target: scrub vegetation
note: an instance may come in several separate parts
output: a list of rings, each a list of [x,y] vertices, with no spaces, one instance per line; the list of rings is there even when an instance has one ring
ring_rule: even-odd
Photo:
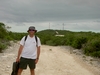
[[[100,57],[100,33],[90,32],[92,31],[88,32],[74,32],[66,30],[56,30],[46,29],[48,30],[43,30],[36,33],[37,36],[40,37],[41,41],[41,43],[45,45],[58,46],[70,46],[76,49],[79,49],[83,50],[84,54],[89,55],[87,56]],[[27,33],[19,33],[8,31],[5,25],[6,24],[0,23],[0,51],[2,52],[3,49],[8,48],[6,47],[10,45],[10,41],[15,41],[15,40],[19,41],[23,36],[27,35]],[[60,35],[64,35],[65,36],[60,36]]]
[[[19,33],[8,31],[8,29],[4,23],[0,23],[0,52],[2,52],[2,50],[3,50],[9,46],[11,45],[10,42],[11,41],[15,41],[20,39],[26,34],[28,33]]]

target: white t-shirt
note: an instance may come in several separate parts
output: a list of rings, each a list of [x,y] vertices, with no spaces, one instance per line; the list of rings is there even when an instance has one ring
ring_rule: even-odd
[[[41,46],[41,43],[39,38],[37,37],[37,46],[36,46],[36,40],[34,35],[34,37],[30,37],[28,34],[26,41],[25,40],[25,36],[21,39],[20,44],[24,46],[21,54],[21,57],[32,59],[36,59],[37,57],[37,47],[38,45],[38,47]]]

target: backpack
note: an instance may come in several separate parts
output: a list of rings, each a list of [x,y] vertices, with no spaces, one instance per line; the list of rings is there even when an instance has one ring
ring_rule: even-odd
[[[38,43],[37,36],[35,36],[36,44],[37,47],[38,45]],[[27,36],[26,34],[24,41],[25,42],[27,38]]]

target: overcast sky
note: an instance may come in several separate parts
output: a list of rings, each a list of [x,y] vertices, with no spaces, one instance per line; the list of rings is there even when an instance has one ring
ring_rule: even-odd
[[[8,26],[10,26],[13,28],[9,29],[16,32],[26,32],[29,26],[35,26],[38,31],[50,28],[51,29],[63,29],[73,31],[87,31],[100,32],[100,0],[0,0],[0,22],[2,22]]]

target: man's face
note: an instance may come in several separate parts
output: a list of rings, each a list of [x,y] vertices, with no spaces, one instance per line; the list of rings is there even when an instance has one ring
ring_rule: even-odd
[[[35,30],[29,30],[29,34],[33,35],[35,32]]]

